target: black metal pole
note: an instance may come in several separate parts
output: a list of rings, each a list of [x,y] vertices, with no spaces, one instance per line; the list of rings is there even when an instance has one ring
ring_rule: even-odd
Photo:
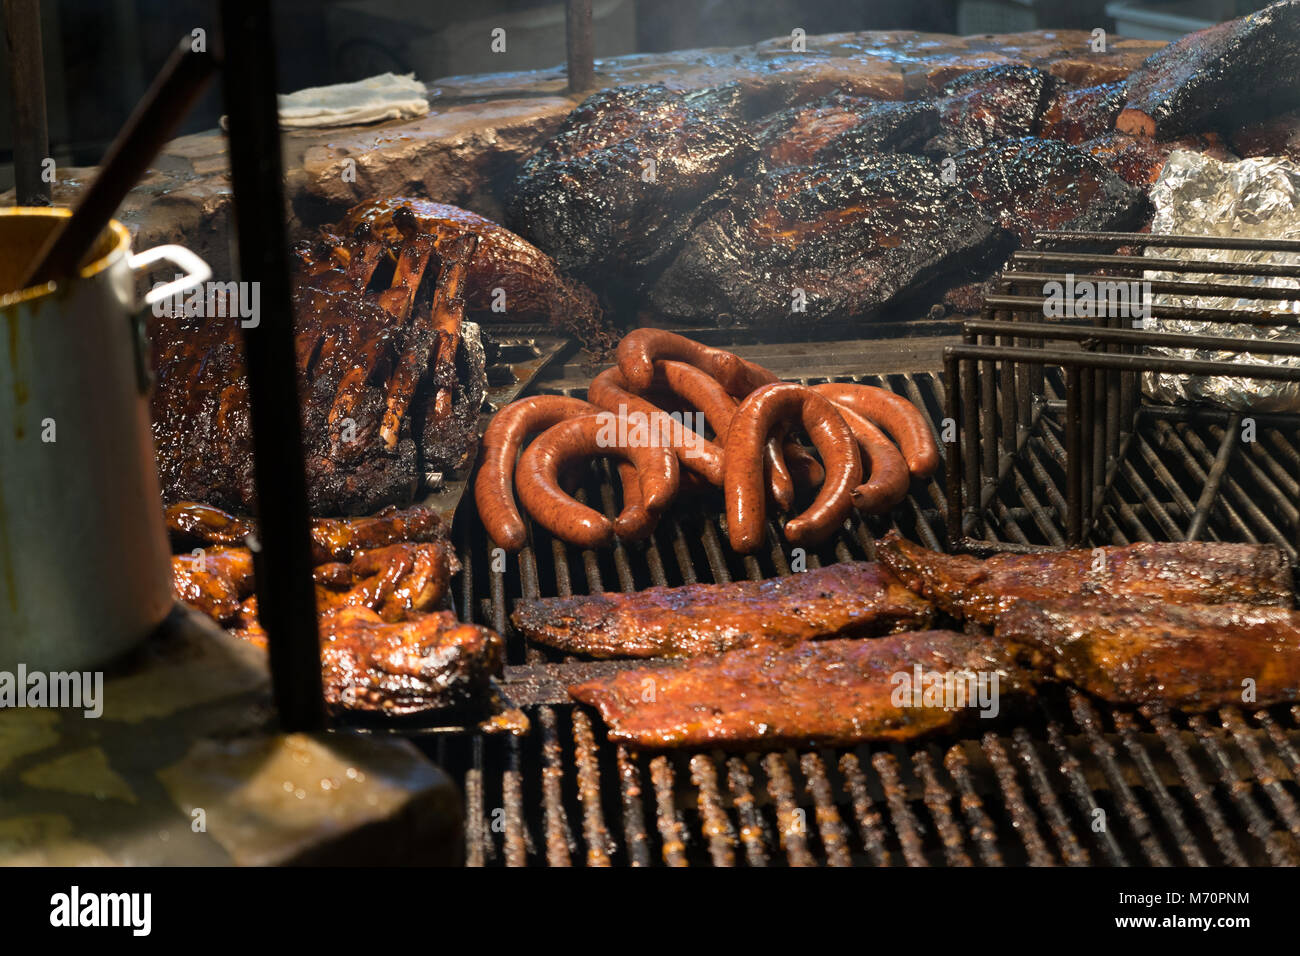
[[[40,19],[39,0],[4,0],[5,25],[11,89],[15,187],[19,206],[44,206],[52,203],[52,185],[42,175],[49,150],[46,98]]]
[[[566,38],[568,87],[570,92],[584,92],[594,87],[594,50],[592,0],[566,0]]]
[[[229,127],[229,150],[241,282],[260,282],[261,312],[255,325],[243,328],[252,422],[259,533],[258,613],[268,638],[274,697],[285,731],[316,731],[325,728],[320,652],[311,561],[310,534],[297,384],[283,193],[274,42],[269,5],[255,0],[221,0],[225,105]]]

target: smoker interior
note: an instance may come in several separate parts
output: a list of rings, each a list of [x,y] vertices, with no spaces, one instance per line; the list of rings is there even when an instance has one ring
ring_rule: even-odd
[[[588,662],[527,645],[507,621],[515,599],[792,574],[790,553],[770,524],[767,549],[753,557],[733,554],[719,520],[720,500],[674,508],[649,540],[598,553],[563,545],[534,524],[528,548],[495,570],[474,510],[462,508],[455,533],[465,567],[455,597],[462,616],[501,629],[510,647],[504,689],[529,715],[532,729],[521,737],[473,732],[425,738],[431,752],[462,779],[466,803],[466,852],[469,865],[1216,865],[1293,864],[1300,860],[1300,707],[1232,708],[1194,717],[1117,710],[1076,692],[1047,693],[1030,708],[975,722],[965,738],[849,749],[641,752],[608,743],[596,712],[566,702],[565,685],[627,664]],[[1177,539],[1193,516],[1225,436],[1213,417],[1190,422],[1145,415],[1126,454],[1122,480],[1111,483],[1091,541],[1095,544]],[[945,407],[943,348],[959,339],[944,337],[739,347],[735,350],[795,382],[852,381],[887,387],[915,402],[937,425]],[[1240,532],[1261,514],[1296,540],[1300,429],[1293,420],[1266,428],[1249,454],[1228,458],[1204,524],[1206,539],[1256,540]],[[1058,544],[1059,531],[1034,519],[1055,507],[1064,473],[1060,436],[1063,381],[1046,375],[1041,432],[1031,444],[1036,456],[997,489],[984,530],[989,548]],[[807,566],[873,558],[873,541],[892,527],[931,548],[944,547],[947,511],[941,471],[888,516],[859,520],[807,557]],[[619,494],[602,464],[593,467],[580,497],[614,515]],[[574,363],[541,380],[538,391],[579,396],[593,370]]]

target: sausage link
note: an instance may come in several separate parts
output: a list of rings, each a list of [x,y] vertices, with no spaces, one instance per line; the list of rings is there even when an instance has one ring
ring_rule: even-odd
[[[612,412],[601,412],[564,421],[551,427],[528,446],[520,460],[517,472],[517,483],[520,499],[532,518],[564,541],[587,549],[609,545],[616,531],[616,525],[603,515],[566,494],[558,485],[559,474],[566,464],[591,456],[607,456],[629,461],[635,467],[641,508],[657,518],[669,505],[678,488],[679,478],[677,459],[671,449],[646,445],[620,445],[610,440],[611,432],[616,435],[620,426]],[[626,505],[619,517],[619,528],[635,533],[644,521]]]
[[[863,460],[863,471],[869,478],[853,490],[853,501],[859,511],[868,514],[886,513],[905,498],[909,490],[911,475],[901,452],[879,428],[852,410],[842,406],[836,406],[853,434]]]
[[[622,509],[614,522],[615,533],[621,540],[630,541],[642,540],[652,532],[660,515],[645,508],[639,481],[639,476],[634,465],[628,461],[619,461],[616,465],[622,491]]]
[[[588,386],[588,400],[602,409],[616,415],[627,415],[634,412],[646,416],[647,423],[661,423],[668,431],[667,441],[684,467],[703,476],[716,486],[723,484],[723,453],[719,446],[683,426],[680,421],[669,416],[662,409],[628,390],[627,381],[617,367],[611,367],[597,375]]]
[[[938,448],[924,414],[908,400],[885,389],[848,383],[834,383],[812,386],[815,391],[839,405],[852,410],[887,431],[900,447],[912,476],[922,478],[931,476],[941,463]]]
[[[835,405],[807,387],[791,383],[774,383],[762,386],[745,399],[738,410],[726,441],[726,464],[725,487],[729,537],[734,551],[750,553],[762,545],[766,515],[761,473],[753,465],[766,438],[780,422],[798,421],[813,441],[825,464],[826,478],[815,500],[805,512],[787,522],[784,535],[791,544],[816,544],[828,537],[852,510],[851,492],[862,480],[862,467],[854,436]]]
[[[638,392],[648,389],[654,377],[654,359],[675,359],[699,368],[719,381],[730,391],[739,387],[744,374],[740,359],[732,353],[708,346],[675,333],[660,329],[640,328],[627,333],[616,348],[616,363],[629,387]]]
[[[690,364],[671,360],[655,360],[655,382],[701,411],[716,435],[716,443],[723,446],[738,404],[721,383],[704,371]],[[782,511],[788,511],[794,500],[794,482],[781,455],[777,438],[769,438],[764,450],[766,473],[770,496]]]
[[[788,488],[785,509],[792,503],[795,483],[807,487],[819,487],[825,479],[825,469],[808,450],[793,440],[783,437],[779,444],[779,452],[774,448],[767,458],[778,471],[780,482]],[[758,364],[736,356],[744,373],[739,378],[739,389],[731,394],[742,399],[761,386],[781,381],[779,377],[770,370]]]
[[[483,524],[494,543],[509,551],[518,551],[526,542],[526,528],[514,500],[514,477],[518,453],[529,435],[541,432],[566,419],[595,413],[600,410],[585,401],[565,396],[537,396],[515,402],[499,410],[485,430],[482,442],[482,459],[474,487],[475,502]]]

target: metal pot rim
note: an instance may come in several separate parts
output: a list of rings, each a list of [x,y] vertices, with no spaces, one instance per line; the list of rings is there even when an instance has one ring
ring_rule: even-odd
[[[113,219],[106,228],[113,233],[114,241],[108,252],[97,258],[81,269],[78,277],[84,279],[91,278],[105,271],[126,255],[131,241],[130,233],[119,221]],[[61,284],[57,280],[45,284],[18,290],[0,295],[0,310],[6,310],[15,305],[30,302],[55,293]],[[9,207],[0,209],[0,231],[4,228],[6,221],[11,217],[24,217],[69,218],[72,214],[70,209],[58,207]]]

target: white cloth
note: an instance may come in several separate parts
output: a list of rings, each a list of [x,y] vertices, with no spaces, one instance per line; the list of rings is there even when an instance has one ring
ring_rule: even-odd
[[[398,75],[387,73],[360,81],[305,89],[279,97],[280,126],[288,128],[330,127],[373,123],[393,119],[407,119],[425,115],[429,108],[424,86],[414,78],[414,74]]]

